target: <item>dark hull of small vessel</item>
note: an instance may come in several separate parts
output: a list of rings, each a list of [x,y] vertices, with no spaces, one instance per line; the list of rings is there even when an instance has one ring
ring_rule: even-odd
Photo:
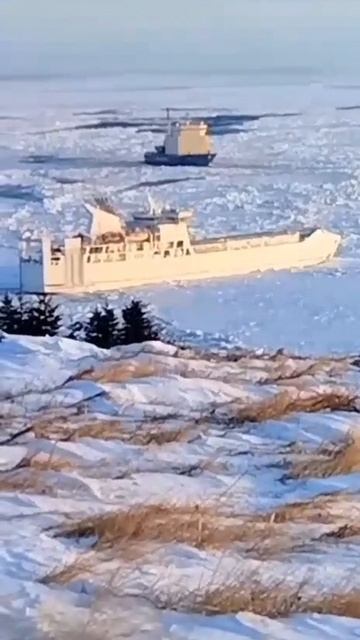
[[[145,152],[144,159],[146,164],[157,166],[194,166],[205,167],[210,165],[216,157],[215,153],[211,154],[187,155],[174,155],[159,153],[155,151],[153,152]]]

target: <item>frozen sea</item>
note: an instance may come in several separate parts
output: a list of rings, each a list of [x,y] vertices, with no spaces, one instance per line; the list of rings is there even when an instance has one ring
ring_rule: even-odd
[[[66,234],[86,229],[89,221],[81,202],[94,194],[107,196],[127,213],[145,204],[148,191],[163,201],[196,209],[196,230],[201,235],[318,225],[341,232],[344,241],[339,257],[330,265],[309,271],[255,276],[195,284],[158,286],[134,291],[154,306],[157,315],[199,340],[228,341],[258,347],[284,347],[305,353],[357,352],[359,348],[360,306],[360,84],[339,82],[313,83],[283,79],[227,77],[124,76],[113,78],[0,80],[0,205],[1,251],[0,280],[3,287],[17,286],[11,265],[18,235],[40,236],[43,231]],[[161,141],[162,108],[169,106],[181,108],[197,115],[217,116],[215,141],[218,157],[211,168],[155,168],[142,165],[143,152]],[[76,315],[81,307],[89,307],[95,299],[67,303],[69,315]],[[122,304],[123,294],[109,296],[113,304]]]

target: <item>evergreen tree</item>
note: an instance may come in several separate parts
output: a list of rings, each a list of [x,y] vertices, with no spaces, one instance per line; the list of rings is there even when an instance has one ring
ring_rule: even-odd
[[[84,327],[85,340],[103,349],[109,349],[119,344],[119,322],[113,309],[107,305],[103,306],[103,307],[95,309]]]
[[[82,337],[84,333],[84,326],[82,322],[78,321],[75,321],[69,325],[69,332],[66,337],[73,340],[80,340],[85,339]]]
[[[21,334],[23,327],[23,320],[22,311],[20,303],[16,304],[11,296],[7,292],[2,299],[0,305],[0,329],[6,333],[13,334]]]
[[[123,325],[120,334],[121,343],[126,344],[141,343],[146,341],[157,340],[159,339],[159,334],[154,324],[148,314],[148,310],[145,304],[138,300],[134,300],[122,310]]]
[[[58,309],[59,309],[58,305],[54,303],[52,297],[47,294],[42,294],[37,297],[36,303],[23,306],[23,321],[24,331],[27,335],[38,336],[56,336],[60,328],[62,319]]]

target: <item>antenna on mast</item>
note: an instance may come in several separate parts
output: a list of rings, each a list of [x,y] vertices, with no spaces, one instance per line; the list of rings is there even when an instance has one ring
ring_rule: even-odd
[[[160,203],[155,200],[152,196],[150,192],[147,192],[147,196],[149,205],[150,214],[155,217],[159,217],[161,212],[161,207]]]

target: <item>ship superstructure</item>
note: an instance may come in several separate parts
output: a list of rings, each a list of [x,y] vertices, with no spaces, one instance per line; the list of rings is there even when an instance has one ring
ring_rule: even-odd
[[[181,166],[209,166],[216,156],[214,151],[213,142],[208,126],[205,122],[189,121],[183,122],[170,120],[170,110],[167,110],[168,114],[167,124],[167,130],[163,145],[155,147],[153,151],[146,152],[144,156],[145,163],[153,165]]]

